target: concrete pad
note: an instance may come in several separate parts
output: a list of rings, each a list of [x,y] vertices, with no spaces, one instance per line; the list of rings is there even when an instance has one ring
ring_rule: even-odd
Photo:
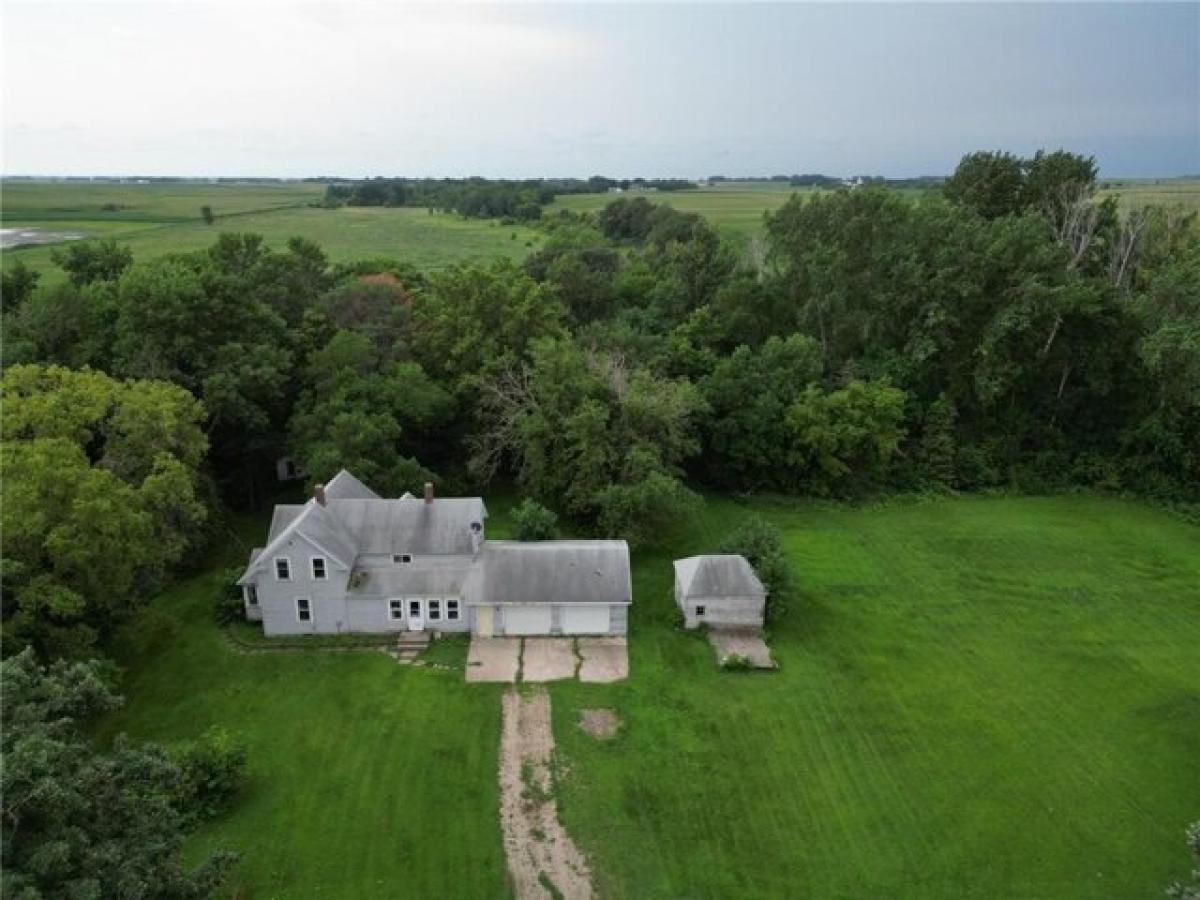
[[[465,676],[466,682],[515,682],[518,672],[520,652],[520,638],[487,638],[473,637],[470,644]]]
[[[582,637],[578,639],[579,653],[583,660],[579,670],[579,680],[583,682],[608,683],[625,679],[629,673],[627,642],[625,637]]]
[[[564,637],[526,637],[524,643],[521,672],[522,682],[544,682],[574,678],[578,661],[575,655],[573,639]]]
[[[777,667],[770,655],[770,651],[759,632],[746,630],[733,630],[713,629],[708,632],[708,639],[716,651],[718,662],[723,667],[732,655],[745,658],[756,668],[771,669]]]

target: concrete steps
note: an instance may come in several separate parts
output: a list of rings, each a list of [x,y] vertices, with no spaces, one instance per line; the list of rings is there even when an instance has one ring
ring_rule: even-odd
[[[396,657],[401,664],[413,664],[423,651],[427,649],[431,642],[431,635],[426,631],[417,632],[405,631],[398,634],[396,646]]]

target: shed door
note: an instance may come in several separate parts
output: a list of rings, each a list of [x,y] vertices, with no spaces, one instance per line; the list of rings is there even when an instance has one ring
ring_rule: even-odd
[[[504,609],[504,634],[509,635],[527,635],[548,634],[551,629],[551,608],[547,606],[509,606]]]
[[[562,633],[567,634],[606,634],[610,632],[610,610],[608,605],[562,605]]]

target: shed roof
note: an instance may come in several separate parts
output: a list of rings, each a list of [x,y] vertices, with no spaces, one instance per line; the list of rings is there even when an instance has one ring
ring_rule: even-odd
[[[628,546],[625,541],[545,541],[541,542],[487,541],[484,545],[481,603],[514,603],[627,604],[631,602],[632,593]]]
[[[684,596],[693,597],[745,596],[765,596],[766,590],[747,560],[742,555],[704,555],[675,560],[676,577]]]

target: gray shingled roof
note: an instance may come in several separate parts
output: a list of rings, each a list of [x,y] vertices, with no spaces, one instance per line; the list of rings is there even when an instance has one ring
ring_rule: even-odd
[[[439,498],[428,504],[422,498],[389,500],[330,500],[328,509],[354,538],[360,553],[392,554],[396,553],[473,555],[472,526],[473,522],[482,526],[487,511],[481,498]]]
[[[767,592],[747,560],[741,555],[705,555],[676,560],[674,565],[684,596],[691,597],[745,596],[763,596]]]
[[[469,571],[459,567],[445,567],[436,569],[409,569],[399,570],[391,568],[363,569],[367,577],[358,587],[351,588],[348,593],[352,596],[380,596],[393,597],[416,596],[462,596]]]
[[[300,514],[305,508],[305,504],[282,504],[275,507],[268,535],[268,544],[272,543]]]
[[[381,499],[379,495],[346,470],[342,468],[324,487],[327,500],[358,499]]]
[[[532,603],[625,604],[631,602],[631,581],[628,546],[625,541],[566,541],[522,542],[489,540],[484,544],[482,595],[482,603]]]

